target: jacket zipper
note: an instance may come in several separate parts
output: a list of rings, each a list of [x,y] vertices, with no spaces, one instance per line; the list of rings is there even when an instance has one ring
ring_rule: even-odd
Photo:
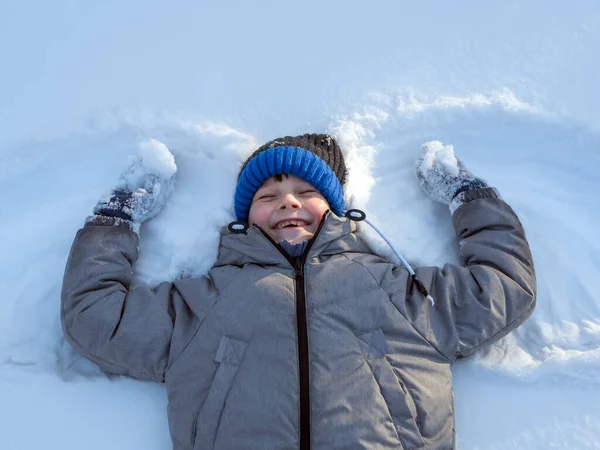
[[[311,409],[310,394],[310,373],[306,305],[306,301],[304,281],[304,268],[308,254],[311,248],[322,228],[328,211],[323,214],[319,227],[308,244],[302,256],[293,258],[288,255],[286,251],[258,226],[257,227],[261,232],[278,250],[288,261],[294,269],[295,277],[296,316],[297,322],[297,340],[299,376],[300,406],[300,441],[299,450],[310,450],[310,442],[311,420],[310,413]]]
[[[295,281],[296,303],[297,335],[300,393],[300,450],[310,450],[310,383],[308,337],[306,311],[306,301],[304,283],[304,265],[306,257],[306,252],[301,259],[299,257],[295,258]]]

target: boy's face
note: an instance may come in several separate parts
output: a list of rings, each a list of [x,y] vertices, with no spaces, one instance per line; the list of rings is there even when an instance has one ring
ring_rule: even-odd
[[[313,236],[320,224],[322,216],[329,208],[329,204],[317,189],[309,183],[293,175],[283,175],[280,182],[274,177],[267,179],[254,195],[249,212],[249,224],[258,224],[276,243],[285,240],[293,244],[299,243]]]

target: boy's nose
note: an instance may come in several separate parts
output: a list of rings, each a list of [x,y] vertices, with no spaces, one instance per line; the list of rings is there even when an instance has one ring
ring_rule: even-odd
[[[289,195],[284,196],[279,206],[280,209],[284,209],[288,207],[295,209],[300,208],[301,204],[295,196],[291,194],[287,194]]]

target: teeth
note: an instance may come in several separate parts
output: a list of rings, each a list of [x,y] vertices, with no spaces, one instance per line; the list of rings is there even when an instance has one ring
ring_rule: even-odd
[[[285,227],[289,225],[296,226],[303,226],[308,223],[302,220],[285,220],[280,222],[276,225],[276,229],[280,229]]]

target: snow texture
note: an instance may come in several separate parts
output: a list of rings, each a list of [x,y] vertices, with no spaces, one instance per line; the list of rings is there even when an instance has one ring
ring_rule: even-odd
[[[120,177],[114,190],[99,202],[94,209],[95,214],[104,211],[121,211],[130,217],[134,224],[139,224],[155,216],[161,209],[174,189],[174,179],[177,167],[173,156],[164,144],[155,139],[150,139],[140,143],[138,155],[132,159],[130,165]],[[140,229],[136,225],[135,230]]]
[[[415,172],[422,188],[430,197],[436,201],[449,205],[452,214],[462,202],[453,202],[457,192],[463,187],[477,184],[481,187],[485,184],[479,180],[465,168],[464,164],[455,157],[453,145],[445,145],[439,141],[430,141],[423,145],[415,163]]]
[[[174,158],[165,145],[156,139],[149,139],[139,143],[139,151],[137,156],[133,157],[129,167],[121,176],[117,187],[131,192],[141,187],[142,188],[148,186],[148,177],[151,176],[159,180],[169,180],[173,178],[177,170]]]
[[[245,158],[259,145],[279,136],[325,131],[337,136],[349,167],[346,196],[349,207],[361,208],[414,266],[458,262],[459,249],[447,207],[432,201],[422,190],[414,174],[414,162],[424,142],[449,142],[472,173],[493,185],[520,216],[532,248],[538,283],[537,307],[530,319],[499,343],[454,365],[457,449],[589,449],[600,448],[600,244],[598,239],[600,218],[600,78],[598,72],[600,5],[589,0],[574,3],[508,0],[503,2],[377,2],[337,1],[271,2],[146,2],[44,3],[32,4],[8,0],[0,13],[0,51],[5,69],[0,78],[0,449],[170,450],[165,386],[105,375],[65,343],[59,320],[61,279],[72,240],[102,194],[110,192],[142,140],[155,137],[152,149],[164,144],[177,161],[176,186],[160,213],[140,227],[140,258],[135,268],[135,283],[148,285],[203,274],[215,262],[220,228],[233,219],[233,197],[237,174]],[[164,152],[149,150],[157,158],[147,163],[167,179],[176,169]],[[367,225],[360,230],[375,251],[393,260],[392,252]],[[286,16],[286,28],[304,33],[274,33],[272,24]],[[332,20],[314,20],[316,12]],[[301,64],[288,63],[302,54]]]

